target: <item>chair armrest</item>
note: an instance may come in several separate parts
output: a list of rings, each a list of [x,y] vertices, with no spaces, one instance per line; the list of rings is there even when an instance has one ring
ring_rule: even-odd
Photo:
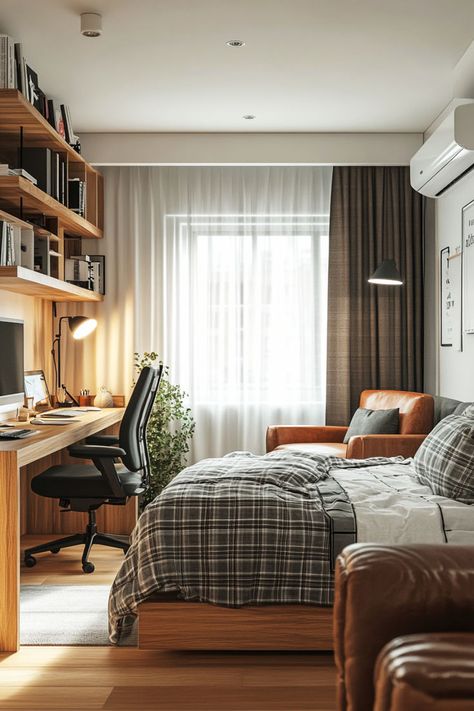
[[[68,451],[71,456],[86,459],[109,458],[119,458],[126,455],[126,451],[119,447],[106,446],[86,444],[76,444],[69,447]]]
[[[108,446],[113,446],[119,444],[119,435],[103,434],[99,434],[97,435],[93,435],[85,439],[86,444]]]
[[[359,435],[351,437],[348,444],[347,453],[347,458],[352,459],[363,459],[373,457],[390,457],[402,455],[406,458],[414,456],[417,450],[424,440],[428,436],[424,434],[402,435],[373,435]]]
[[[327,442],[342,443],[348,428],[336,426],[284,426],[268,426],[266,436],[266,451],[270,452],[280,445],[298,443],[310,443]]]
[[[474,632],[474,546],[459,546],[455,544],[391,546],[367,544],[354,544],[345,548],[337,560],[335,580],[334,631],[335,658],[338,678],[339,708],[354,711],[365,711],[373,707],[374,693],[373,675],[377,656],[385,645],[399,635],[428,632]]]
[[[375,711],[388,711],[392,710],[417,711],[421,708],[439,708],[439,702],[446,708],[457,708],[461,709],[474,708],[474,633],[429,633],[398,637],[384,647],[378,658],[375,673],[376,694],[375,699]]]

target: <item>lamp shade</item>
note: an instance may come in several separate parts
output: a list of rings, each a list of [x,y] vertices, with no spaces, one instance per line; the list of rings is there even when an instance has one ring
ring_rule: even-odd
[[[397,267],[394,259],[385,259],[368,279],[369,283],[381,285],[401,285],[404,283]]]
[[[68,325],[74,339],[79,340],[83,339],[89,335],[96,329],[97,325],[97,320],[95,319],[82,316],[76,316],[74,317],[69,317],[68,321]]]

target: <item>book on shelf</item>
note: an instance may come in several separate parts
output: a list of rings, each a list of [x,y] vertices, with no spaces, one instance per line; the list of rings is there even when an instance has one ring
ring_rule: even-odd
[[[65,136],[66,140],[69,144],[73,144],[73,138],[74,134],[73,132],[70,111],[68,106],[64,104],[61,104],[61,111],[63,119],[65,130]]]
[[[0,266],[22,266],[26,268],[33,269],[33,253],[34,235],[32,227],[20,225],[7,219],[0,220]]]
[[[65,280],[76,285],[89,289],[104,295],[105,275],[104,268],[105,264],[103,255],[78,255],[69,257],[65,261]]]
[[[86,211],[86,183],[78,178],[73,178],[68,180],[68,207],[74,212],[83,217],[85,217]]]
[[[59,134],[62,138],[66,138],[64,122],[60,105],[52,98],[48,98],[47,101],[48,110],[48,114],[47,119],[50,124]]]
[[[26,67],[26,61],[24,57],[21,43],[15,43],[14,48],[16,69],[17,83],[17,87],[21,93],[27,96],[27,90]]]
[[[35,148],[24,148],[19,152],[18,161],[22,168],[18,169],[15,174],[22,174],[26,173],[33,176],[39,188],[66,206],[67,202],[68,191],[66,187],[67,183],[67,161],[65,157],[58,152],[47,148],[33,147]]]
[[[93,279],[90,260],[87,255],[82,255],[80,256],[75,256],[65,259],[65,281],[77,282],[80,281],[91,285],[86,288],[92,288]]]
[[[94,290],[103,295],[105,295],[105,255],[89,255],[93,267],[94,273]]]
[[[0,221],[0,266],[14,266],[16,263],[14,229],[12,224],[4,220]]]
[[[32,147],[28,147],[19,152],[18,159],[19,167],[24,169],[36,178],[38,187],[47,194],[51,195],[52,185],[51,179],[52,167],[52,152],[50,148]]]
[[[0,88],[7,89],[17,88],[17,77],[14,40],[8,35],[4,34],[0,34]]]

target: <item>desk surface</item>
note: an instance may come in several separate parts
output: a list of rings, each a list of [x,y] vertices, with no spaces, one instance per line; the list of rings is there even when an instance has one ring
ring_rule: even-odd
[[[37,425],[19,422],[14,424],[19,428],[38,430],[38,433],[25,439],[0,442],[0,454],[13,452],[17,453],[18,466],[23,466],[77,442],[82,439],[121,421],[125,408],[110,408],[99,411],[84,412],[76,421],[58,425]]]

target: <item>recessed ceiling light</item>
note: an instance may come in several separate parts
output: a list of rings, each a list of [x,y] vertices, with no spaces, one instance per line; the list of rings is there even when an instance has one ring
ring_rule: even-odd
[[[241,47],[245,45],[245,42],[241,40],[235,39],[234,40],[230,40],[226,42],[226,45],[232,47]]]
[[[243,116],[243,118],[247,120],[252,120],[256,118],[256,116],[251,114],[248,114]]]

